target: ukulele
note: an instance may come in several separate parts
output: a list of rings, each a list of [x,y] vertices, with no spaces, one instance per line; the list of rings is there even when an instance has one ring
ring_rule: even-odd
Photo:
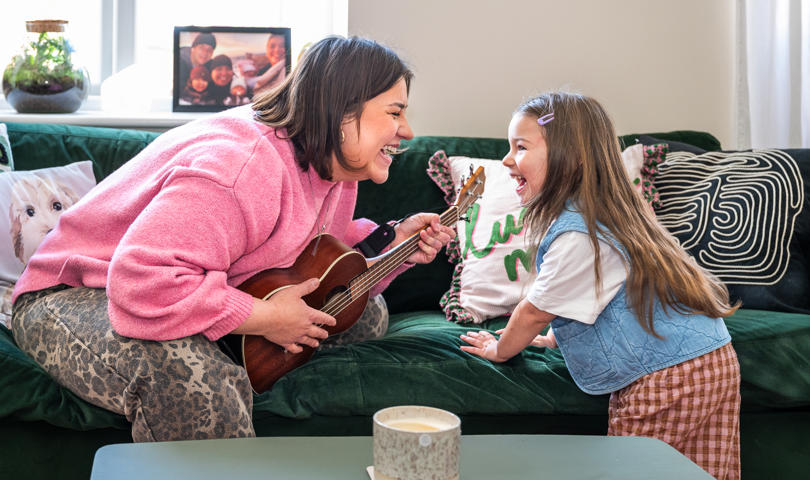
[[[291,267],[263,270],[239,285],[238,289],[264,300],[284,289],[314,277],[319,278],[320,282],[318,289],[301,298],[311,307],[318,309],[336,318],[336,325],[323,327],[330,336],[344,331],[353,325],[365,309],[371,288],[405,262],[418,248],[419,236],[417,232],[381,257],[369,268],[365,257],[329,234],[320,234],[313,238]],[[270,389],[279,378],[308,361],[315,351],[312,347],[302,345],[303,351],[299,353],[290,353],[262,336],[230,334],[223,338],[236,358],[247,371],[252,388],[257,393],[262,393]],[[463,213],[480,197],[484,189],[485,176],[483,167],[479,167],[470,177],[460,191],[455,203],[439,216],[441,224],[448,226],[455,224]]]

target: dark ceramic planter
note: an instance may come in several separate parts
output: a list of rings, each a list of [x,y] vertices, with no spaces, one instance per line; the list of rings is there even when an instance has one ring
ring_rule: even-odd
[[[33,20],[26,22],[26,37],[19,51],[4,70],[2,77],[2,90],[9,104],[20,113],[72,113],[79,109],[88,95],[89,79],[86,69],[72,62],[73,49],[64,34],[65,28],[68,22],[64,20]]]
[[[72,113],[78,110],[87,97],[87,88],[82,89],[77,87],[73,87],[65,91],[51,94],[34,94],[26,92],[20,89],[10,89],[6,94],[7,101],[18,113]]]

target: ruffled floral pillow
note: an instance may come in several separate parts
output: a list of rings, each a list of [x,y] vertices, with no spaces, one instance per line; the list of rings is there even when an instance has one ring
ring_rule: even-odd
[[[669,149],[666,142],[652,145],[637,144],[627,148],[622,153],[624,164],[628,177],[644,200],[648,202],[653,209],[662,208],[658,190],[655,186],[655,181],[659,173],[659,165],[665,161]]]
[[[438,151],[429,160],[428,174],[444,193],[447,204],[452,204],[466,177],[479,166],[485,167],[486,182],[483,195],[468,211],[465,218],[456,223],[457,236],[447,248],[450,260],[456,264],[450,288],[442,297],[440,304],[449,320],[461,323],[480,323],[488,319],[509,314],[528,291],[536,276],[534,259],[530,246],[524,242],[523,209],[515,189],[516,184],[499,160],[477,159],[466,157],[447,157],[444,151]]]

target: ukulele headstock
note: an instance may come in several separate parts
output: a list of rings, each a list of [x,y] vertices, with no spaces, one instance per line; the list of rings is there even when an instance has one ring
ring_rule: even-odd
[[[486,177],[484,167],[480,165],[474,172],[471,164],[470,169],[470,176],[465,181],[457,196],[455,204],[458,212],[466,212],[470,206],[483,195]]]

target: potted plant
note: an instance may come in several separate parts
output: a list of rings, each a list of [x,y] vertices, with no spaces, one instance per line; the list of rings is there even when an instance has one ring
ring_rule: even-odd
[[[8,103],[20,113],[71,113],[76,111],[87,97],[89,86],[89,79],[85,69],[74,64],[71,57],[73,52],[64,34],[66,20],[38,20],[26,22],[27,37],[20,52],[13,57],[11,62],[3,72],[2,89]]]

